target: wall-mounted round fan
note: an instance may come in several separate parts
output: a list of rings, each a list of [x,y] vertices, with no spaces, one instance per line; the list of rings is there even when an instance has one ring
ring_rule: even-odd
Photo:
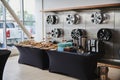
[[[66,20],[67,24],[78,24],[80,21],[80,16],[77,14],[69,14],[68,16],[67,14]]]
[[[112,33],[110,29],[100,29],[97,34],[98,39],[100,40],[109,41],[111,39],[112,35]]]
[[[57,28],[53,28],[55,29],[51,30],[51,36],[55,38],[58,38],[63,36],[64,34],[64,33],[63,29]]]
[[[99,12],[96,12],[91,15],[91,19],[92,23],[96,24],[100,24],[104,21],[105,17],[103,13]]]
[[[57,15],[48,15],[46,21],[48,24],[57,24],[59,21],[59,19]]]
[[[84,35],[85,35],[85,31],[82,29],[73,29],[71,32],[71,36],[73,39],[77,39],[78,41],[79,37],[80,37]]]
[[[77,29],[73,29],[71,32],[71,37],[74,39],[76,39],[75,30]]]

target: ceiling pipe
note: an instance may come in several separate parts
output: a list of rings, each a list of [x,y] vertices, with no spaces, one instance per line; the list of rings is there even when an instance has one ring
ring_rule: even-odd
[[[12,9],[7,2],[8,1],[2,0],[1,1],[3,4],[8,10],[15,20],[19,25],[24,32],[27,36],[29,39],[33,39],[32,35],[31,34],[25,27],[21,21],[19,19],[15,13]]]

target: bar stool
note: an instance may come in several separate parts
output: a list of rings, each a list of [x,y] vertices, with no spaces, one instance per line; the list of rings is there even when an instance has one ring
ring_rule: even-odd
[[[4,50],[0,50],[0,80],[2,80],[3,76],[4,68],[8,58],[11,52],[11,51],[6,49]]]

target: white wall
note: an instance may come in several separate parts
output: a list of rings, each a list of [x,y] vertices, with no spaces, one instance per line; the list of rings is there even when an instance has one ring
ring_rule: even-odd
[[[82,6],[91,5],[105,4],[109,3],[107,4],[112,3],[120,3],[120,0],[44,0],[44,9],[54,9],[59,8],[72,7]]]
[[[80,6],[93,5],[101,4],[105,4],[109,3],[107,4],[112,3],[120,3],[120,0],[43,0],[44,5],[44,9],[55,9],[59,8],[74,7]],[[42,41],[43,37],[43,33],[45,33],[43,31],[44,27],[43,29],[42,19],[43,21],[42,16],[42,12],[39,11],[42,10],[42,0],[35,0],[36,2],[36,8],[35,13],[36,11],[36,17],[35,15],[36,19],[36,31],[35,40],[38,41]]]
[[[91,39],[92,38],[97,38],[97,35],[96,35],[99,29],[104,28],[108,28],[112,29],[113,33],[113,35],[111,41],[107,42],[106,43],[107,47],[105,48],[107,48],[105,52],[106,53],[106,57],[108,58],[112,58],[114,57],[120,59],[120,37],[117,35],[120,35],[120,18],[119,20],[120,12],[120,8],[118,9],[113,9],[107,8],[109,9],[102,9],[101,11],[105,14],[109,15],[109,19],[107,23],[100,24],[94,25],[96,24],[91,23],[91,14],[97,10],[100,10],[98,9],[89,10],[71,11],[73,10],[69,11],[63,11],[59,12],[61,11],[55,12],[45,12],[46,16],[50,14],[53,14],[58,15],[58,16],[60,20],[58,24],[54,25],[50,25],[46,23],[45,25],[46,29],[46,33],[50,32],[55,28],[62,28],[64,31],[64,36],[60,38],[53,38],[54,40],[61,41],[64,39],[66,40],[70,40],[71,39],[71,35],[70,35],[72,30],[75,28],[85,29],[87,32],[87,38]],[[45,11],[47,9],[67,8],[70,7],[83,6],[94,5],[103,4],[120,3],[120,0],[63,0],[57,1],[59,0],[44,0],[44,7]],[[79,14],[81,18],[81,20],[80,24],[74,25],[70,25],[65,23],[66,19],[66,17],[68,14],[72,14],[74,13]]]

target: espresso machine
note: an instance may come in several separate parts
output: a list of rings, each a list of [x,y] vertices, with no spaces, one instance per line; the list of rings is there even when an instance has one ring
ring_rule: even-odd
[[[92,53],[96,53],[100,52],[101,53],[102,52],[103,54],[104,49],[103,42],[99,40],[95,39],[91,39],[87,41],[87,51]]]

